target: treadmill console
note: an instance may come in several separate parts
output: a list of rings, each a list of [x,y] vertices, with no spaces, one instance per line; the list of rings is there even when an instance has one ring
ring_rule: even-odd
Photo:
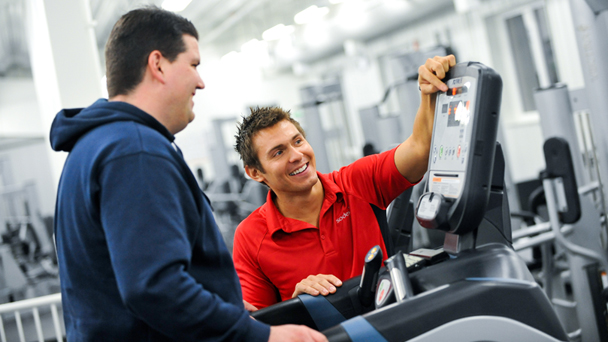
[[[437,93],[434,127],[428,170],[428,180],[425,192],[420,198],[416,210],[416,216],[422,227],[433,229],[438,229],[457,234],[464,234],[477,228],[483,216],[478,214],[485,211],[490,191],[502,85],[502,79],[493,69],[476,62],[467,62],[458,64],[450,69],[443,81],[448,85],[448,91]]]
[[[429,187],[428,191],[441,194],[447,198],[457,198],[461,195],[464,183],[464,179],[469,153],[469,144],[471,133],[471,114],[475,105],[474,92],[477,86],[476,78],[468,76],[447,80],[447,84],[449,88],[447,92],[438,94],[434,138],[432,143],[429,182]]]

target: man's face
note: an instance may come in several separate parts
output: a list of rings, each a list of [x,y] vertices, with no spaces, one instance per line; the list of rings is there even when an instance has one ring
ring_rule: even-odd
[[[310,191],[318,181],[314,152],[312,148],[293,124],[285,119],[272,126],[261,130],[254,135],[252,141],[260,162],[265,171],[263,172],[246,166],[247,174],[254,180],[266,183],[278,196],[282,193],[296,193]]]
[[[183,35],[183,38],[186,50],[178,55],[174,61],[168,64],[166,72],[167,72],[166,85],[171,99],[170,122],[167,126],[170,132],[174,134],[182,130],[194,119],[193,106],[194,106],[193,97],[197,89],[203,89],[205,86],[196,68],[200,62],[200,58],[197,39],[189,35]]]

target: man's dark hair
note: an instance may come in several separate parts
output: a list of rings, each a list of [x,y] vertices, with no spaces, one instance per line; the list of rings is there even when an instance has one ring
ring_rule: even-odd
[[[174,13],[153,6],[149,6],[131,11],[122,16],[113,27],[105,49],[107,86],[109,98],[119,95],[126,95],[142,81],[150,53],[155,50],[160,51],[163,56],[172,62],[176,59],[178,55],[186,50],[182,35],[186,34],[198,39],[198,34],[196,29],[190,21]]]
[[[254,109],[250,108],[251,113],[248,117],[244,117],[241,123],[237,125],[237,129],[235,150],[239,153],[240,157],[243,161],[244,166],[252,167],[265,172],[257,156],[257,152],[253,143],[253,139],[256,133],[263,129],[273,126],[281,121],[286,120],[292,123],[305,138],[305,133],[301,126],[295,119],[291,118],[290,111],[285,111],[278,107],[258,107]]]

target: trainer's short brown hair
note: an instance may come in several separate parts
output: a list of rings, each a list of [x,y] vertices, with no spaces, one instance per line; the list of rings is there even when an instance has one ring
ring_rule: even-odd
[[[243,165],[255,168],[263,172],[265,172],[259,160],[255,146],[253,146],[253,137],[261,130],[273,126],[281,121],[286,120],[292,123],[305,138],[305,132],[297,121],[290,116],[290,111],[286,111],[279,107],[258,107],[256,108],[250,108],[251,114],[243,119],[241,123],[237,125],[237,134],[235,135],[236,141],[235,149],[243,161]]]

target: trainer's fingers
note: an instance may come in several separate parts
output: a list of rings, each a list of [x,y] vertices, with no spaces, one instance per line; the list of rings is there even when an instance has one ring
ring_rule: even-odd
[[[438,90],[447,91],[447,86],[432,72],[424,65],[419,68],[419,82],[420,90],[425,94],[431,94],[437,92]]]
[[[316,296],[320,294],[319,290],[315,289],[312,285],[314,285],[315,284],[307,279],[304,279],[296,285],[294,293],[292,294],[292,298],[294,298],[299,295],[305,293],[309,294],[313,296]]]
[[[443,79],[444,78],[447,71],[444,66],[440,57],[436,56],[437,57],[427,59],[425,66],[427,69],[439,79]]]
[[[455,56],[453,55],[450,55],[446,56],[436,56],[432,59],[438,62],[442,65],[444,73],[444,77],[447,72],[450,68],[456,64]],[[443,77],[439,77],[439,73],[438,75],[439,78],[443,79]]]
[[[422,92],[426,94],[431,94],[437,92],[438,90],[447,91],[447,87],[444,82],[440,81],[445,77],[447,72],[452,66],[456,65],[456,60],[454,55],[442,56],[444,57],[437,56],[427,59],[424,65],[419,67],[419,85]]]
[[[449,55],[445,57],[444,58],[448,60],[449,65],[449,69],[450,68],[456,65],[456,59],[454,55],[452,54]]]
[[[339,287],[340,286],[342,285],[342,281],[337,277],[333,275],[325,275],[327,281],[328,281],[334,285]]]
[[[319,274],[316,276],[310,276],[307,278],[317,284],[310,285],[316,289],[320,291],[322,295],[327,295],[330,293],[335,293],[336,289],[336,286],[341,286],[342,284],[341,280],[335,276],[330,274],[331,275],[323,274]]]

